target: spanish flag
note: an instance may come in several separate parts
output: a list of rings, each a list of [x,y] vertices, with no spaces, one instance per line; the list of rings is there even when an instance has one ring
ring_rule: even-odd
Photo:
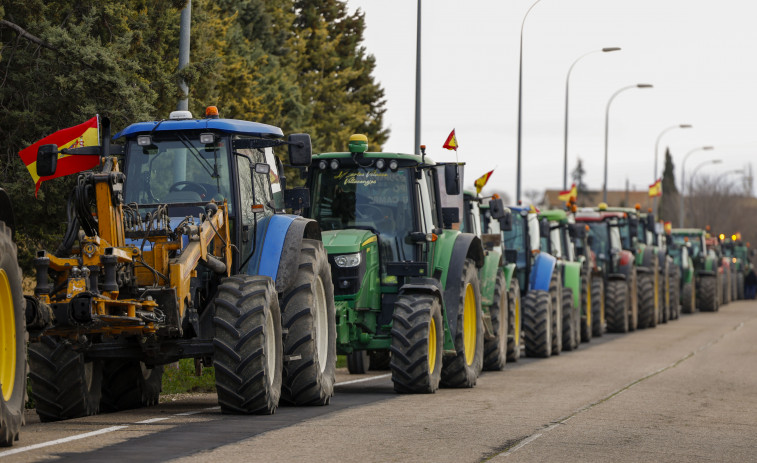
[[[577,200],[577,188],[575,182],[569,190],[559,192],[558,199],[560,201],[569,202]]]
[[[481,194],[481,191],[488,181],[493,172],[493,170],[491,170],[475,180],[474,185],[476,189],[477,194]]]
[[[36,186],[35,191],[35,196],[42,182],[48,180],[76,173],[93,168],[99,164],[99,156],[87,156],[58,154],[57,170],[54,175],[40,178],[37,174],[36,165],[38,147],[49,143],[57,145],[59,150],[66,148],[74,148],[99,145],[99,116],[96,116],[85,122],[73,127],[62,129],[45,137],[19,152],[19,156],[26,166]]]
[[[649,186],[649,197],[657,197],[662,196],[662,187],[661,178],[654,183]]]
[[[453,129],[447,138],[443,146],[443,148],[450,150],[454,150],[456,151],[458,147],[459,146],[457,142],[455,133],[455,129]]]

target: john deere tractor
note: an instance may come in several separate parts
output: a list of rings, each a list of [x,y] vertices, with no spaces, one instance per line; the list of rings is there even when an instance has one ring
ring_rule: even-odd
[[[507,350],[509,339],[514,339],[513,333],[509,330],[511,313],[508,303],[508,275],[511,279],[515,264],[507,264],[504,259],[504,249],[501,231],[512,227],[510,211],[504,208],[501,198],[493,198],[483,208],[481,196],[472,191],[465,190],[464,195],[464,212],[460,226],[460,231],[474,234],[480,238],[484,247],[484,264],[479,272],[482,306],[486,328],[494,336],[488,336],[484,343],[484,370],[502,370],[507,360]]]
[[[691,257],[694,266],[695,278],[694,288],[696,292],[695,298],[696,302],[696,307],[703,311],[716,311],[720,307],[722,286],[719,278],[719,259],[715,256],[708,252],[704,230],[698,229],[672,229],[672,240],[675,245],[687,247],[688,253]],[[687,308],[685,287],[682,296],[685,311]]]
[[[672,257],[678,284],[677,291],[671,291],[671,299],[677,294],[677,299],[680,304],[680,311],[683,313],[694,313],[696,310],[696,288],[695,267],[690,252],[691,247],[686,244],[688,240],[674,240],[671,233],[666,234],[667,242],[667,248],[671,257]]]
[[[196,365],[214,366],[219,405],[224,413],[272,414],[282,399],[295,404],[327,404],[332,396],[336,361],[334,309],[331,277],[317,222],[284,213],[285,199],[300,206],[308,195],[286,192],[283,166],[272,148],[288,145],[291,165],[310,165],[311,154],[310,137],[305,134],[290,135],[285,141],[280,128],[253,122],[220,118],[212,106],[204,119],[194,119],[188,111],[173,112],[168,120],[134,123],[113,137],[123,143],[111,145],[109,124],[104,120],[102,146],[58,150],[55,145],[40,146],[36,168],[41,177],[55,172],[58,154],[100,156],[100,168],[80,174],[69,201],[70,218],[64,239],[56,252],[39,251],[35,261],[37,276],[35,307],[27,307],[27,319],[36,319],[30,350],[32,392],[41,421],[52,421],[157,403],[163,365],[185,358],[195,359]]]
[[[24,421],[24,411],[27,379],[26,368],[26,336],[25,301],[22,290],[22,274],[17,261],[17,248],[13,240],[15,224],[12,205],[6,192],[0,188],[0,446],[10,446],[18,438],[19,430]]]
[[[390,367],[395,391],[402,393],[433,393],[441,385],[448,387],[473,387],[483,366],[484,342],[497,340],[489,317],[483,314],[479,272],[486,262],[481,241],[476,235],[449,229],[461,220],[463,165],[436,163],[423,154],[419,156],[397,153],[369,152],[365,135],[352,135],[348,152],[322,153],[314,157],[307,176],[312,205],[306,213],[320,224],[334,282],[337,326],[337,352],[353,357],[364,351],[385,356],[390,352]]]
[[[745,277],[749,269],[749,249],[742,240],[740,233],[735,233],[730,238],[726,237],[723,240],[721,245],[725,256],[732,261],[733,291],[734,299],[739,300],[744,299],[744,283]]]
[[[561,297],[561,291],[557,291],[561,278],[556,258],[540,250],[541,235],[549,236],[549,225],[547,221],[539,222],[537,210],[516,206],[509,206],[512,213],[512,225],[511,230],[504,231],[506,262],[515,264],[515,276],[510,283],[514,298],[520,298],[516,304],[520,311],[515,313],[514,322],[515,337],[519,340],[522,335],[526,355],[532,357],[549,357],[553,351],[553,327],[557,321],[555,311],[560,305],[553,306],[553,297]],[[513,352],[508,348],[508,357]],[[558,338],[561,346],[562,337]]]

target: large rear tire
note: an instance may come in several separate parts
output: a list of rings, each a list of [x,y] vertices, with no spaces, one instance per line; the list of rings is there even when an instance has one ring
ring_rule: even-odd
[[[549,292],[538,290],[532,290],[528,292],[523,300],[523,328],[525,340],[525,352],[528,357],[535,357],[546,358],[551,356],[552,340],[552,298]]]
[[[489,310],[495,338],[490,340],[484,339],[484,357],[483,370],[494,371],[502,370],[505,366],[507,359],[508,327],[508,309],[507,305],[508,295],[505,287],[506,283],[504,272],[500,268],[497,272],[493,296],[493,303],[490,307]]]
[[[508,334],[507,361],[513,362],[518,360],[521,354],[522,340],[522,301],[519,282],[513,274],[511,282],[511,286],[508,295],[509,299],[508,304]]]
[[[162,385],[162,377],[164,368],[162,365],[149,368],[142,362],[133,360],[120,360],[116,359],[104,362],[102,392],[100,404],[100,412],[112,412],[154,405],[158,403]]]
[[[26,400],[27,367],[26,362],[26,333],[25,302],[22,290],[22,274],[17,262],[17,248],[11,238],[11,229],[0,220],[0,446],[10,446],[18,437],[20,428],[24,423],[24,408]]]
[[[717,275],[709,275],[700,277],[699,292],[697,298],[699,302],[699,310],[711,312],[718,310],[718,305],[719,301],[718,299],[719,293],[718,289],[719,285],[719,279]]]
[[[274,284],[270,277],[262,276],[236,275],[222,280],[215,302],[215,314],[214,318],[215,336],[213,340],[215,376],[219,404],[223,413],[247,414],[273,414],[278,406],[281,394],[283,349],[282,342],[281,313]]]
[[[480,297],[480,285],[477,270],[473,260],[466,259],[463,268],[457,314],[457,332],[454,339],[456,355],[452,357],[444,357],[440,384],[444,387],[454,387],[465,388],[474,386],[483,366],[483,340],[484,336],[483,321]]]
[[[604,279],[600,276],[595,275],[592,279],[591,290],[591,301],[592,321],[591,326],[593,337],[601,337],[604,333],[606,329],[605,314],[605,292]]]
[[[606,289],[607,293],[606,315],[607,327],[608,332],[627,333],[629,330],[629,308],[630,296],[628,293],[628,285],[626,281],[622,280],[609,281]]]
[[[571,288],[562,288],[562,346],[565,351],[572,351],[578,348],[580,341],[580,315],[574,306],[574,302],[573,293]]]
[[[581,283],[581,303],[580,326],[580,341],[584,343],[590,342],[593,334],[592,319],[592,288],[593,280],[589,274],[582,276]]]
[[[638,275],[638,290],[639,294],[638,299],[639,303],[638,320],[638,328],[642,329],[656,326],[655,314],[656,296],[654,288],[655,287],[654,274],[643,273]]]
[[[282,326],[287,332],[284,338],[283,349],[286,360],[283,371],[282,400],[297,405],[327,405],[334,392],[336,356],[336,319],[331,271],[326,252],[321,241],[302,239],[297,275],[291,289],[283,295],[281,302]],[[364,362],[364,368],[368,368],[368,362]]]
[[[417,294],[407,293],[400,296],[395,303],[393,317],[390,367],[395,391],[399,393],[434,393],[439,387],[442,368],[444,329],[440,300],[430,294]]]
[[[682,313],[691,314],[696,311],[696,292],[694,289],[694,285],[693,281],[684,284],[681,291],[681,309]]]
[[[743,300],[745,299],[744,290],[744,275],[743,273],[739,273],[737,277],[737,296],[738,300]]]
[[[680,275],[677,267],[671,266],[670,283],[670,292],[669,296],[670,312],[670,320],[675,320],[679,318],[681,309],[680,298]]]
[[[550,283],[549,292],[551,297],[552,311],[551,317],[552,323],[552,338],[551,355],[559,355],[562,350],[562,321],[563,317],[562,310],[562,280],[561,276],[562,268],[555,266]]]
[[[44,336],[37,342],[31,343],[29,347],[30,374],[32,397],[36,404],[36,411],[42,422],[48,422],[93,415],[98,412],[101,398],[102,372],[102,361],[85,362],[83,354],[74,351],[69,343],[59,341],[52,337]]]

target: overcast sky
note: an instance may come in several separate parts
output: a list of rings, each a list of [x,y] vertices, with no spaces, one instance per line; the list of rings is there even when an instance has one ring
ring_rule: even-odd
[[[723,163],[702,166],[698,174],[717,175],[745,167],[757,151],[757,2],[744,0],[542,0],[530,12],[524,26],[523,77],[522,192],[531,189],[562,188],[563,174],[565,91],[568,68],[582,54],[605,47],[622,47],[622,52],[589,54],[576,65],[570,78],[569,173],[579,157],[584,161],[587,187],[600,190],[603,184],[605,113],[608,101],[617,89],[639,83],[653,83],[654,89],[631,89],[620,93],[611,105],[609,121],[609,189],[623,189],[627,180],[633,188],[644,189],[653,181],[655,140],[665,128],[686,122],[694,128],[670,130],[662,137],[658,172],[661,176],[665,146],[670,146],[679,182],[682,157],[692,149],[711,144],[716,150],[693,153],[686,163],[687,178],[703,162],[721,158]],[[456,128],[459,160],[466,162],[466,185],[496,165],[490,183],[514,196],[516,175],[519,43],[522,19],[534,0],[424,0],[422,15],[422,116],[421,139],[435,160],[454,161],[456,153],[440,148],[451,130]],[[417,2],[408,0],[348,0],[349,9],[365,11],[367,27],[364,45],[377,61],[375,76],[387,93],[385,124],[392,132],[383,150],[413,153],[416,19]],[[738,173],[728,177],[739,181]]]

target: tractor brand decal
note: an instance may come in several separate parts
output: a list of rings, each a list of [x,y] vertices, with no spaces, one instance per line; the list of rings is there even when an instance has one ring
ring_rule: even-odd
[[[373,171],[359,172],[342,171],[334,177],[337,180],[342,180],[343,185],[356,184],[367,186],[373,185],[377,183],[376,177],[388,177],[388,174],[374,169]]]

